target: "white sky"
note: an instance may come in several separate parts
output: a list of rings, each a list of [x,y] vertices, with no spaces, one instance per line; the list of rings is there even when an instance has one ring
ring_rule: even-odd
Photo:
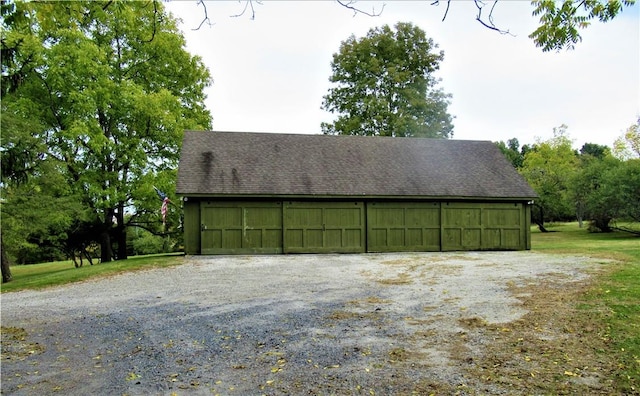
[[[321,121],[332,121],[333,115],[321,109],[322,98],[329,88],[330,63],[341,42],[353,34],[360,38],[372,27],[399,22],[411,22],[425,31],[446,54],[438,74],[445,91],[454,95],[448,111],[455,116],[454,139],[505,140],[516,136],[522,144],[552,137],[552,129],[565,123],[577,149],[587,142],[610,145],[640,116],[640,7],[637,3],[608,24],[597,22],[582,32],[583,40],[573,51],[544,53],[527,37],[537,26],[538,17],[533,17],[530,1],[499,1],[493,15],[496,25],[516,36],[503,35],[485,28],[475,21],[477,10],[472,1],[452,2],[446,21],[441,22],[446,5],[431,6],[432,1],[412,2],[388,1],[380,17],[356,15],[332,1],[264,1],[262,5],[255,4],[255,20],[250,20],[250,11],[237,18],[229,17],[242,11],[243,3],[236,1],[207,1],[207,12],[214,26],[204,25],[194,32],[204,17],[203,8],[194,1],[174,1],[165,3],[166,8],[184,21],[181,25],[190,52],[201,56],[215,82],[208,90],[206,104],[213,114],[213,129],[221,131],[270,132],[318,134]],[[366,10],[379,10],[384,3],[360,1],[355,5]]]

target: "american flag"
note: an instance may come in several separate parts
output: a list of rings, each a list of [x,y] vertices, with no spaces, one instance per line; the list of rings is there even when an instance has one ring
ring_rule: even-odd
[[[168,210],[168,205],[170,201],[168,197],[165,197],[163,200],[161,208],[161,212],[163,221],[163,225],[166,225],[166,217]]]
[[[168,210],[168,205],[171,201],[170,200],[165,193],[160,190],[154,186],[154,189],[162,201],[161,212],[163,223],[163,225],[166,225],[166,217]]]

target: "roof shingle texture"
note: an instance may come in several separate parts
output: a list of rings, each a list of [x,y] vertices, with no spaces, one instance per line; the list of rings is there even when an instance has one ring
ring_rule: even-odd
[[[185,131],[178,173],[177,193],[183,195],[212,195],[345,196],[455,197],[468,198],[533,198],[537,195],[492,142],[438,139],[310,135],[263,133]]]

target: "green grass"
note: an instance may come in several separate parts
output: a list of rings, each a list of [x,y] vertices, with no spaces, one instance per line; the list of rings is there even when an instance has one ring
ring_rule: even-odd
[[[135,256],[126,260],[90,265],[86,263],[81,268],[75,268],[72,261],[63,261],[29,265],[12,266],[11,270],[13,278],[11,282],[2,284],[1,293],[30,289],[39,289],[92,279],[116,275],[121,273],[177,265],[183,262],[183,255],[170,254],[160,255]]]
[[[581,229],[576,223],[551,225],[548,229],[556,232],[544,233],[532,229],[532,245],[534,251],[561,254],[577,254],[618,260],[617,264],[608,265],[607,270],[596,279],[592,290],[586,298],[588,303],[582,310],[593,309],[598,306],[603,307],[606,314],[601,316],[609,332],[606,336],[610,339],[610,350],[605,352],[618,357],[618,370],[615,382],[617,390],[624,394],[633,394],[640,393],[640,237],[625,232],[601,233],[589,233],[585,228]],[[634,229],[639,229],[636,223]]]

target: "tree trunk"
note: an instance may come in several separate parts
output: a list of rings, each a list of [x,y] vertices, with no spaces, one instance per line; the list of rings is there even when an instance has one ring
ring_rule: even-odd
[[[105,211],[105,218],[103,224],[103,228],[100,235],[101,257],[101,263],[111,262],[113,257],[113,252],[110,233],[112,229],[114,211],[111,209]]]
[[[2,283],[6,283],[12,280],[12,276],[10,268],[10,263],[6,254],[3,238],[0,229],[0,245],[1,265]]]
[[[103,263],[112,261],[113,254],[110,235],[108,230],[103,230],[100,236],[101,261]]]
[[[534,222],[538,227],[540,231],[544,233],[549,232],[544,226],[544,211],[542,206],[540,205],[536,205],[534,206],[538,208],[539,216],[539,217],[534,220]]]
[[[116,241],[118,246],[117,255],[117,260],[127,260],[126,232],[126,228],[124,222],[124,204],[122,203],[118,205],[118,209],[116,215],[117,221],[118,223],[116,229]]]
[[[585,206],[583,202],[579,201],[576,206],[576,216],[579,224],[579,228],[583,228],[583,219],[585,210],[584,206]]]
[[[606,233],[612,232],[612,230],[609,224],[611,220],[610,218],[598,218],[593,220],[593,225],[601,231],[601,232]]]

